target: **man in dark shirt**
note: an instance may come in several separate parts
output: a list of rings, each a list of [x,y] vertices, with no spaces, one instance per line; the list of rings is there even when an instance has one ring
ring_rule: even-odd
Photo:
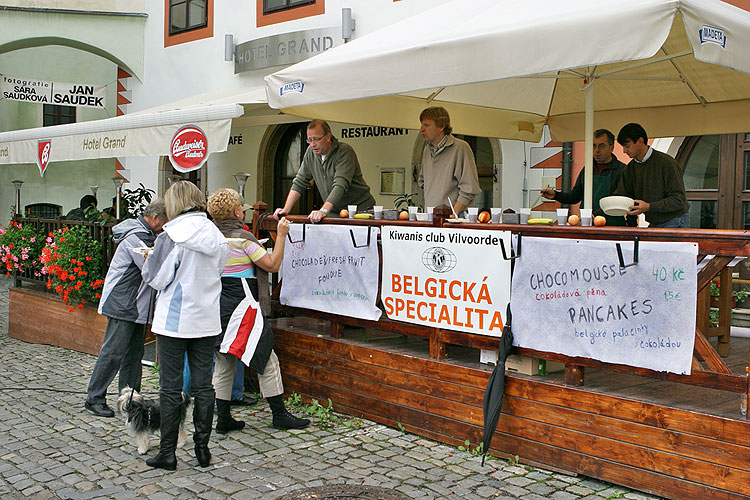
[[[613,155],[613,150],[615,138],[613,133],[606,129],[599,129],[594,132],[593,149],[594,164],[592,196],[592,203],[593,215],[604,215],[599,203],[601,198],[611,195],[619,184],[620,177],[625,165]],[[568,204],[574,204],[582,201],[584,194],[584,171],[580,171],[572,191],[556,191],[552,189],[543,189],[540,194],[545,198]],[[607,226],[626,226],[624,217],[607,216]],[[581,208],[588,208],[582,205]]]
[[[671,156],[655,150],[649,145],[645,129],[638,123],[629,123],[622,128],[618,134],[617,140],[622,146],[625,153],[633,159],[624,169],[618,186],[614,194],[628,196],[634,199],[634,205],[629,207],[627,217],[636,217],[643,212],[651,227],[690,228],[689,205],[686,198],[681,168]]]

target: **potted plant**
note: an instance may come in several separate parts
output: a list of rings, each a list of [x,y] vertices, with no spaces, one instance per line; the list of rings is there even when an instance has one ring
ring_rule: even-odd
[[[45,243],[44,239],[33,224],[22,224],[11,220],[6,231],[0,228],[0,261],[2,265],[2,270],[8,275],[23,273],[29,269],[37,278],[42,275],[39,259]]]

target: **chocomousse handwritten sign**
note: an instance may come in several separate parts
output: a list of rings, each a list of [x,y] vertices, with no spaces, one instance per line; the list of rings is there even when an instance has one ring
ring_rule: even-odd
[[[381,297],[387,316],[392,319],[412,323],[499,337],[502,333],[510,289],[510,263],[502,259],[501,240],[509,253],[510,233],[506,231],[495,231],[440,228],[414,228],[387,226],[382,229],[383,267]]]
[[[511,299],[512,325],[515,345],[532,349],[681,374],[690,374],[695,332],[697,281],[696,259],[698,249],[695,243],[640,242],[637,265],[620,268],[615,241],[573,240],[523,237],[521,256],[516,262],[512,283]],[[620,242],[625,263],[633,263],[634,243]]]
[[[289,233],[291,243],[287,242],[284,253],[280,302],[285,305],[316,310],[369,320],[379,320],[382,311],[375,305],[377,297],[379,262],[377,244],[378,228],[292,224]]]

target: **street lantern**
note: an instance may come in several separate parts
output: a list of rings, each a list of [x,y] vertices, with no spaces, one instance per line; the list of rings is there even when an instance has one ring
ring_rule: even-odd
[[[98,185],[93,185],[89,186],[91,190],[94,197],[97,197]]]
[[[125,178],[118,176],[112,177],[112,179],[116,189],[116,219],[120,219],[120,208],[121,190],[122,186],[125,182]]]
[[[244,189],[247,181],[251,176],[251,174],[243,172],[238,173],[232,174],[237,183],[238,189],[238,193],[244,201]]]
[[[16,190],[16,195],[15,214],[18,215],[22,212],[20,212],[21,198],[21,188],[24,181],[20,180],[15,180],[11,182],[14,186]]]

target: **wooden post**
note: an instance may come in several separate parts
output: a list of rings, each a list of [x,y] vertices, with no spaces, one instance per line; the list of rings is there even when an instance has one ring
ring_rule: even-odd
[[[331,337],[337,339],[342,337],[344,328],[342,324],[335,321],[331,321],[330,324],[330,333]]]
[[[445,359],[447,356],[447,346],[442,340],[442,332],[439,328],[435,328],[431,330],[429,340],[429,349],[430,357],[434,359]]]
[[[565,384],[572,386],[582,386],[584,383],[584,367],[576,365],[566,364],[565,367]]]
[[[259,220],[262,214],[266,213],[268,209],[268,205],[262,201],[257,201],[253,206],[253,217],[252,221],[251,230],[254,235],[259,236],[259,232],[261,228],[259,226]]]
[[[721,357],[727,357],[730,352],[730,337],[732,306],[732,281],[731,268],[725,266],[720,273],[720,286],[719,307],[719,323],[717,351]]]

